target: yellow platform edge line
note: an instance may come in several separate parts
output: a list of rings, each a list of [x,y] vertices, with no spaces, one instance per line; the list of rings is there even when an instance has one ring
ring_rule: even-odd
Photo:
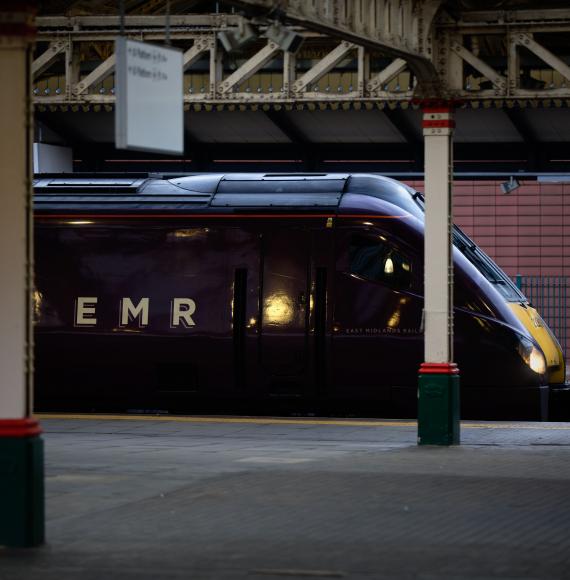
[[[324,425],[354,427],[417,427],[417,421],[413,420],[408,421],[396,420],[339,420],[306,418],[300,419],[276,418],[241,417],[210,417],[158,415],[85,414],[47,413],[40,413],[35,415],[38,420],[61,419],[71,420],[112,421],[144,421],[194,423],[227,424],[304,425]],[[570,430],[570,423],[556,425],[537,423],[532,424],[502,423],[464,423],[460,427],[470,429],[511,429],[544,430]]]
[[[223,423],[246,424],[264,424],[277,425],[281,424],[302,425],[328,425],[369,427],[386,426],[417,426],[417,421],[393,421],[355,420],[305,419],[272,418],[252,417],[218,417],[155,415],[144,415],[94,414],[39,413],[34,416],[39,420],[50,419],[85,420],[93,420],[110,421],[114,420],[135,421],[173,422],[192,423]]]

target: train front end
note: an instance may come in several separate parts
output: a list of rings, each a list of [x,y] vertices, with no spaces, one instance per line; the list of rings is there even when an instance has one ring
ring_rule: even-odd
[[[534,307],[527,300],[518,302],[512,302],[508,305],[517,318],[534,338],[543,352],[546,366],[546,370],[550,391],[549,420],[568,420],[570,416],[570,385],[566,381],[566,364],[561,346],[551,330]]]
[[[454,235],[454,244],[459,250],[499,293],[516,319],[527,331],[541,351],[540,356],[529,351],[526,355],[530,369],[545,375],[549,388],[549,410],[548,419],[553,420],[568,420],[570,416],[570,385],[566,384],[566,364],[561,346],[554,334],[537,310],[507,275],[469,238],[459,228],[455,228]]]

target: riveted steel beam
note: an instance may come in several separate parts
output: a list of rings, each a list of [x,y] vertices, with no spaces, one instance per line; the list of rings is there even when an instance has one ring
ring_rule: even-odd
[[[41,54],[38,58],[34,60],[31,66],[32,76],[34,79],[40,75],[51,66],[62,53],[67,49],[68,43],[64,41],[55,41],[50,43],[48,49]]]
[[[382,88],[383,85],[389,82],[401,73],[405,69],[407,68],[407,62],[403,59],[397,58],[384,69],[372,77],[367,84],[367,89],[370,91],[375,91]]]
[[[452,26],[471,26],[475,24],[485,25],[490,30],[509,25],[530,26],[539,25],[544,25],[546,21],[553,24],[564,22],[570,22],[570,8],[563,8],[559,9],[543,9],[509,10],[463,11],[458,20],[453,22]]]
[[[219,91],[222,95],[232,90],[235,86],[245,81],[249,78],[271,60],[273,59],[280,50],[277,44],[271,41],[267,45],[242,65],[238,70],[222,81],[219,87]]]
[[[346,41],[382,51],[389,55],[405,59],[420,81],[425,92],[439,92],[438,76],[432,58],[432,26],[433,20],[443,0],[424,0],[420,2],[413,0],[367,0],[317,0],[309,2],[302,0],[282,0],[279,4],[279,11],[289,22],[301,25],[310,30],[315,30]],[[271,0],[239,0],[239,3],[259,15],[269,18],[275,11],[275,3]]]
[[[493,83],[500,91],[505,92],[507,84],[507,79],[495,71],[494,69],[463,46],[456,42],[451,44],[451,50],[457,54],[474,68],[479,71],[482,75]]]
[[[342,42],[293,84],[293,90],[296,92],[301,92],[312,83],[316,82],[345,58],[349,53],[357,48],[357,46],[348,42]]]
[[[86,77],[75,86],[75,94],[80,95],[86,92],[90,86],[101,81],[114,72],[116,60],[116,56],[114,53],[102,63]]]
[[[80,16],[74,17],[54,16],[38,17],[36,21],[39,31],[56,30],[68,30],[77,32],[82,30],[105,29],[114,29],[114,33],[120,29],[120,16]],[[200,27],[224,28],[228,26],[236,26],[244,18],[238,14],[220,13],[216,14],[195,14],[181,15],[171,14],[169,23],[172,28],[182,27],[186,29]],[[149,15],[130,15],[126,17],[125,22],[129,29],[144,28],[152,28],[164,30],[165,22],[164,15],[157,16]]]
[[[514,36],[516,44],[523,46],[532,52],[561,75],[570,81],[570,67],[562,60],[556,56],[539,43],[535,41],[531,35],[526,33],[519,33]]]
[[[312,30],[295,25],[296,31],[308,39],[297,56],[279,49],[266,61],[266,51],[252,56],[244,68],[229,72],[232,57],[226,54],[216,42],[217,31],[230,30],[244,22],[244,16],[232,14],[172,15],[171,40],[184,51],[185,82],[188,89],[185,102],[218,104],[237,103],[316,103],[322,105],[334,102],[394,102],[435,95],[474,101],[520,99],[526,102],[544,99],[570,99],[569,67],[559,41],[559,31],[570,33],[570,11],[550,10],[517,13],[497,11],[475,18],[472,12],[460,13],[451,18],[442,10],[435,16],[439,3],[427,1],[418,3],[416,18],[399,21],[397,2],[359,1],[313,0],[326,3],[322,9],[305,9],[305,16],[319,14],[332,31],[336,22],[356,30],[353,36],[340,31],[323,34],[324,29],[314,26]],[[95,59],[110,55],[111,44],[118,33],[118,18],[114,16],[72,18],[50,17],[40,19],[38,41],[49,46],[34,62],[35,81],[34,102],[86,104],[99,99],[106,104],[113,103],[112,82],[104,78],[113,73],[113,61],[99,61],[94,72],[88,67]],[[163,16],[128,16],[125,21],[125,34],[146,41],[161,42],[165,36]],[[337,91],[308,91],[327,73],[339,80]],[[363,36],[367,30],[373,38],[394,39],[392,49],[379,50],[377,41]],[[372,72],[374,59],[394,56],[394,61],[382,70]],[[235,88],[250,77],[257,90],[238,93]],[[55,71],[54,62],[65,52],[65,75]],[[358,52],[349,69],[338,67],[351,51]],[[255,22],[262,30],[272,19],[266,13]],[[197,66],[197,61],[209,52],[209,66]],[[102,81],[101,94],[94,95],[89,87]],[[519,46],[524,46],[536,57],[530,62]],[[389,90],[387,84],[407,86],[408,90]],[[406,43],[412,52],[403,55],[398,52]],[[424,41],[404,39],[401,35],[413,37],[416,33]],[[416,72],[429,60],[421,79]],[[534,31],[542,31],[539,44],[533,37]],[[436,68],[439,76],[430,76],[429,67]],[[277,74],[278,80],[267,81],[267,76]],[[310,59],[310,70],[301,67]],[[417,52],[424,55],[418,61]],[[352,42],[357,37],[363,41]]]
[[[204,53],[211,50],[215,44],[215,37],[204,37],[196,39],[192,47],[185,52],[183,56],[183,70],[185,71],[192,66],[195,62],[201,58]]]

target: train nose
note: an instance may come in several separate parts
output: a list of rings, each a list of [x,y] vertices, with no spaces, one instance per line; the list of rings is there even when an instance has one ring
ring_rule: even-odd
[[[565,376],[566,368],[563,353],[560,344],[548,326],[543,320],[535,308],[526,303],[510,303],[511,310],[530,333],[538,344],[544,356],[547,369],[548,381],[549,384],[563,384],[566,378]]]

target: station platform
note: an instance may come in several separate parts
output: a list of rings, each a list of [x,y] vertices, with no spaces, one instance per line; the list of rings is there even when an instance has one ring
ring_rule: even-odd
[[[462,423],[460,447],[417,447],[415,421],[288,419],[218,417],[51,416],[40,417],[46,445],[46,471],[47,545],[36,549],[0,549],[0,580],[227,579],[340,578],[375,579],[508,579],[570,578],[570,423]]]

